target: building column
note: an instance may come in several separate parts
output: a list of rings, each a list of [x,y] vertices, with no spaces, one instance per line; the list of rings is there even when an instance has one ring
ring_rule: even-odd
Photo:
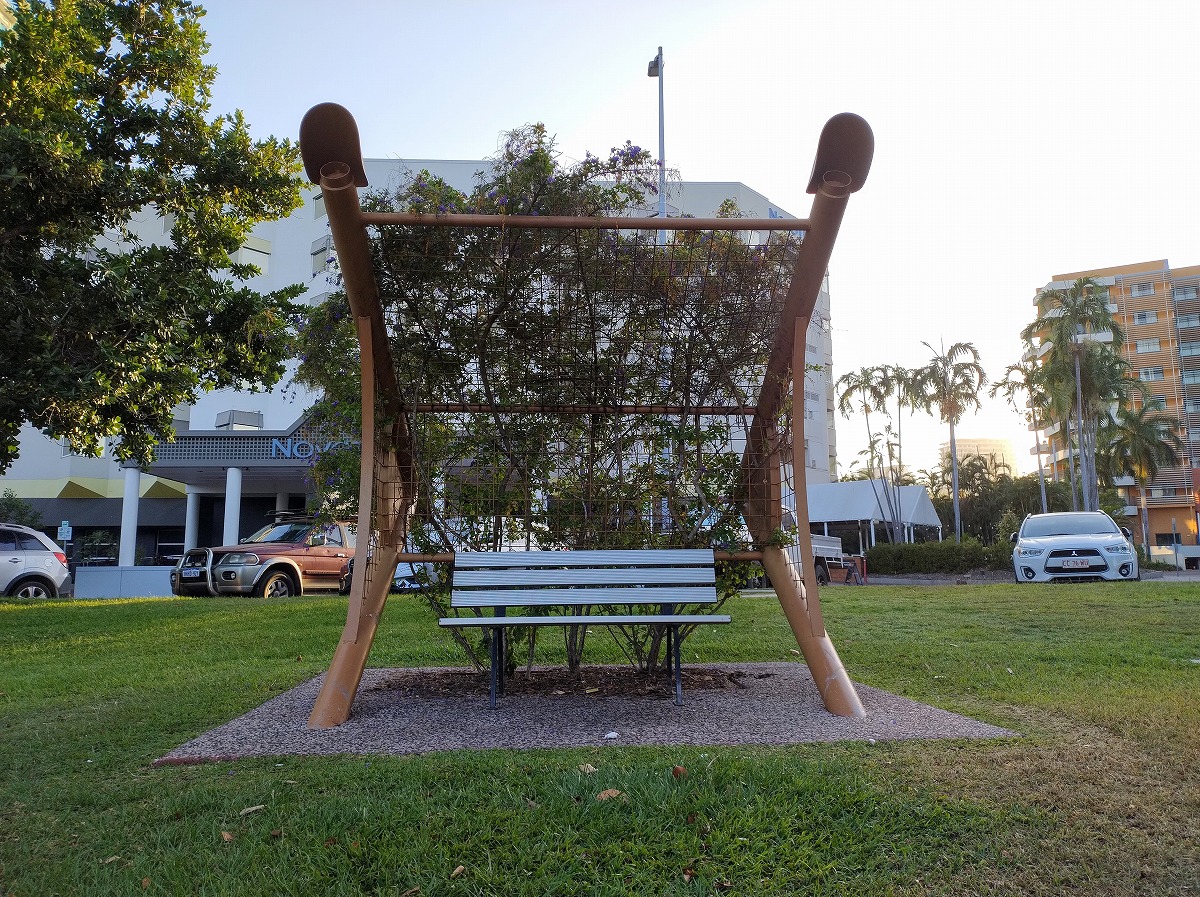
[[[136,565],[136,554],[138,515],[140,496],[140,468],[135,465],[124,466],[124,487],[122,505],[118,565],[123,567]]]
[[[221,545],[233,545],[239,541],[241,492],[242,484],[242,469],[230,466],[227,470],[223,535]]]
[[[199,507],[200,493],[192,486],[186,486],[185,524],[183,549],[185,552],[197,547],[199,522]]]

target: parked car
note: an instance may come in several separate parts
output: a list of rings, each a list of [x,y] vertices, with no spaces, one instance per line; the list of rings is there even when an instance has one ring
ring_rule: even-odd
[[[1104,512],[1058,512],[1026,516],[1018,533],[1012,533],[1014,575],[1017,582],[1084,581],[1102,580],[1140,580],[1139,561],[1128,529],[1119,526]]]
[[[178,595],[254,595],[266,597],[284,597],[316,591],[334,591],[338,589],[341,570],[354,553],[356,525],[348,522],[318,523],[308,516],[283,517],[236,545],[190,549],[170,573],[172,592]]]
[[[12,523],[0,523],[0,594],[21,599],[40,599],[67,596],[73,593],[73,584],[64,551],[47,536],[29,527]]]
[[[439,579],[435,565],[428,563],[399,563],[394,571],[391,592],[396,593],[402,593],[419,591],[427,585],[437,583]],[[354,563],[353,557],[343,568],[339,593],[343,595],[349,595]]]

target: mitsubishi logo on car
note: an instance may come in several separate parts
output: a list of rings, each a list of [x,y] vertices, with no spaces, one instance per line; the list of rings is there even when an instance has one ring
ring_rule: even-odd
[[[1076,557],[1078,556],[1077,551],[1073,550],[1072,549],[1071,555],[1072,557]]]

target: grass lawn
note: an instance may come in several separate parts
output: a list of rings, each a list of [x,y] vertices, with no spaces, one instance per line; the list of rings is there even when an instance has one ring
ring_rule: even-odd
[[[528,752],[482,751],[406,757],[289,757],[152,769],[151,759],[324,670],[344,622],[344,599],[180,599],[0,604],[0,895],[348,895],[981,894],[1184,895],[1200,893],[1200,589],[1186,583],[839,588],[824,592],[827,625],[853,679],[1025,733],[1018,740],[824,744],[782,748],[610,748]],[[684,646],[688,662],[795,660],[792,637],[773,598],[744,597],[728,605],[734,624],[694,635]],[[430,612],[410,598],[393,598],[374,646],[372,666],[459,665],[459,655]],[[595,638],[587,650],[591,662],[616,661],[613,647]],[[620,799],[595,800],[604,789],[619,789]]]

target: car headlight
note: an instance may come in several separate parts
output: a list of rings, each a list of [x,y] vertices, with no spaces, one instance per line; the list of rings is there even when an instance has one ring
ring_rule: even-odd
[[[256,554],[248,552],[236,552],[225,555],[218,565],[227,566],[256,566],[261,563],[260,559]]]
[[[1045,550],[1041,548],[1025,547],[1018,547],[1018,556],[1023,558],[1032,557],[1036,557],[1042,555]]]
[[[1128,554],[1130,553],[1130,549],[1127,543],[1119,543],[1112,545],[1106,545],[1104,550],[1110,553],[1119,553]]]

